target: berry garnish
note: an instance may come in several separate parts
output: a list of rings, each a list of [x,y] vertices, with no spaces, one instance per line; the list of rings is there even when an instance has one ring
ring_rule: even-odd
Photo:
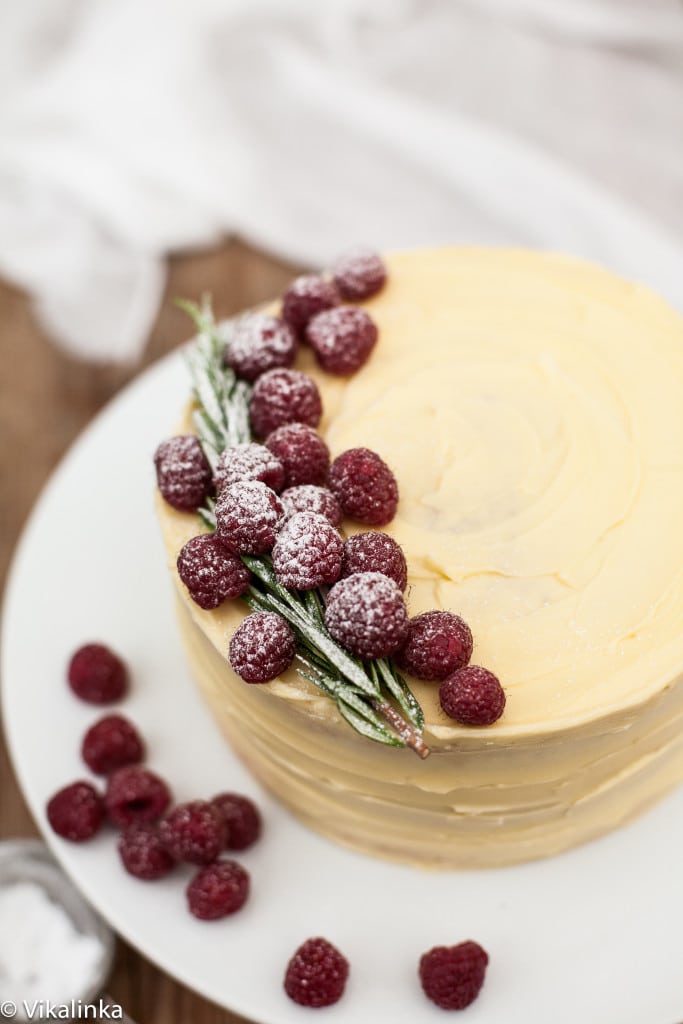
[[[318,362],[325,371],[340,376],[347,376],[356,372],[367,360],[376,344],[378,333],[375,323],[365,311],[352,306],[340,306],[318,314],[309,323],[306,329],[306,339],[315,353]]]
[[[393,580],[379,572],[365,572],[355,574],[337,582],[328,595],[325,613],[325,625],[332,636],[352,653],[364,659],[383,658],[393,653],[404,642],[408,628],[408,618],[405,604],[401,591]]]
[[[158,487],[165,500],[174,508],[183,512],[191,512],[200,507],[211,492],[213,484],[211,469],[197,437],[193,435],[178,435],[160,444],[156,451],[154,458]]]
[[[252,800],[240,794],[228,792],[219,794],[213,798],[211,802],[220,812],[227,826],[227,837],[225,843],[225,850],[241,851],[253,845],[261,835],[262,823],[260,812]]]
[[[423,990],[429,999],[442,1009],[451,1010],[461,1010],[470,1005],[477,997],[482,987],[489,958],[486,952],[477,942],[466,941],[451,947],[435,947],[421,956],[419,967],[419,974]]]
[[[104,808],[102,797],[89,782],[77,781],[59,790],[47,803],[47,818],[53,830],[62,837],[73,842],[80,842],[88,840],[98,832],[104,819]]]
[[[439,691],[440,704],[445,714],[462,724],[472,726],[488,726],[497,721],[503,713],[506,701],[505,693],[497,677],[487,669],[477,666],[467,666],[456,671],[442,682]]]
[[[215,509],[217,538],[231,551],[253,555],[262,554],[270,550],[284,521],[284,510],[278,496],[261,481],[242,481],[226,488],[220,495]]]
[[[204,609],[214,609],[226,600],[232,600],[244,594],[249,586],[251,574],[238,555],[228,550],[214,534],[206,533],[191,538],[182,548],[177,559],[178,573],[194,602]]]
[[[280,497],[285,513],[288,517],[298,512],[307,511],[314,512],[323,516],[335,527],[340,527],[342,520],[342,513],[338,501],[328,488],[314,485],[301,485],[299,486],[291,487],[282,492]]]
[[[259,480],[278,493],[285,484],[285,470],[277,455],[263,445],[255,443],[245,443],[226,448],[219,457],[215,474],[216,489],[219,493],[228,486],[244,480]]]
[[[450,612],[435,610],[420,614],[410,619],[407,640],[394,657],[398,666],[415,677],[420,679],[439,681],[468,664],[472,654],[473,640],[471,631],[462,618]]]
[[[374,530],[353,535],[344,542],[341,577],[344,578],[359,572],[380,572],[394,580],[401,591],[405,590],[407,583],[407,566],[405,556],[399,544],[386,534]]]
[[[155,821],[163,814],[170,802],[171,796],[167,785],[158,775],[136,764],[118,769],[109,777],[105,797],[105,806],[110,820],[121,829],[137,823],[147,823]]]
[[[264,314],[254,313],[242,317],[237,323],[226,347],[225,360],[238,376],[248,381],[253,381],[263,373],[271,369],[291,366],[295,358],[298,345],[295,333],[289,325],[278,318]]]
[[[90,769],[97,774],[107,775],[123,766],[140,762],[144,756],[144,745],[134,725],[127,719],[120,715],[108,715],[94,723],[85,734],[82,744],[82,757]]]
[[[296,1003],[303,1006],[318,1008],[332,1005],[340,999],[344,991],[349,972],[349,964],[345,957],[329,942],[323,938],[317,937],[309,939],[298,948],[289,962],[285,973],[284,986],[287,995]]]
[[[136,824],[128,827],[120,834],[117,845],[122,862],[127,872],[142,880],[156,880],[168,874],[175,865],[175,861],[162,842],[157,826],[142,824]]]
[[[385,283],[387,274],[386,267],[380,255],[372,249],[358,246],[348,251],[338,258],[332,269],[333,279],[342,298],[354,302],[362,301],[379,292]]]
[[[227,860],[205,866],[196,874],[187,887],[187,899],[190,912],[200,920],[216,920],[232,914],[240,910],[248,898],[250,885],[249,875],[244,868],[235,861]]]
[[[299,371],[287,369],[276,369],[263,374],[255,383],[249,408],[251,425],[255,435],[259,437],[265,437],[281,426],[288,423],[300,422],[316,428],[322,416],[322,403],[317,386],[311,377]]]
[[[272,553],[273,566],[278,582],[286,587],[297,590],[309,590],[325,584],[332,584],[338,579],[341,568],[343,543],[337,530],[322,516],[313,512],[300,512],[287,519],[276,540]]]
[[[266,438],[265,445],[284,467],[285,487],[309,484],[321,485],[325,482],[330,462],[329,449],[320,435],[311,427],[302,423],[291,423],[279,427]]]
[[[345,451],[333,461],[328,476],[328,485],[339,501],[344,515],[370,525],[379,526],[386,525],[395,516],[398,500],[398,488],[394,475],[378,454],[366,448],[360,447]]]
[[[311,318],[322,311],[337,305],[341,299],[334,284],[319,275],[308,274],[298,277],[289,285],[284,294],[282,308],[282,317],[293,329],[297,334],[301,335]]]
[[[260,684],[268,682],[284,672],[291,664],[296,652],[294,635],[286,620],[274,612],[253,612],[244,619],[231,638],[229,646],[229,661],[234,671],[247,683]]]
[[[92,643],[79,648],[72,657],[68,669],[68,682],[73,692],[81,699],[89,703],[100,705],[115,702],[126,694],[128,687],[128,673],[126,667],[119,657],[107,647],[98,643]]]
[[[208,801],[196,800],[177,805],[160,823],[159,829],[160,838],[165,847],[175,859],[201,865],[208,864],[216,860],[226,843],[227,827],[223,816],[218,808]]]

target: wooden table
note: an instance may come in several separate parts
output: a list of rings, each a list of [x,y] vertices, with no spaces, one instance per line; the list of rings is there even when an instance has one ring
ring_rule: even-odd
[[[120,388],[145,367],[189,337],[187,316],[171,304],[177,295],[196,299],[207,289],[213,295],[216,314],[223,317],[278,294],[296,270],[238,243],[227,243],[215,251],[178,256],[171,260],[165,298],[142,360],[128,367],[88,365],[67,356],[51,343],[33,315],[27,298],[0,281],[0,479],[3,483],[0,525],[0,583],[4,582],[12,552],[23,523],[49,473],[83,427]],[[190,992],[157,969],[121,940],[109,989],[113,997],[141,1024],[239,1024],[244,1021]],[[0,737],[0,839],[38,834],[14,779],[4,742]]]

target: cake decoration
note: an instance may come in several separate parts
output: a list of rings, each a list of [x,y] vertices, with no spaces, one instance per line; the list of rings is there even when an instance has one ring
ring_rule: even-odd
[[[227,447],[221,454],[215,469],[214,478],[216,490],[219,494],[227,487],[243,480],[256,480],[264,483],[278,493],[285,485],[285,469],[279,458],[265,445],[250,442]]]
[[[340,505],[330,490],[322,486],[308,484],[290,487],[283,491],[280,496],[286,515],[290,516],[298,512],[311,511],[323,516],[335,527],[340,527],[343,517]]]
[[[340,303],[341,297],[335,285],[321,275],[313,274],[306,274],[298,277],[289,285],[284,294],[282,305],[282,317],[290,325],[297,335],[302,336],[307,325],[313,316]]]
[[[196,535],[185,543],[178,555],[177,566],[179,576],[195,603],[206,610],[214,609],[227,600],[235,599],[246,593],[250,584],[251,574],[239,556],[230,551],[211,533]]]
[[[380,572],[392,579],[403,593],[407,585],[407,565],[405,556],[399,544],[389,535],[376,531],[367,531],[352,535],[345,540],[343,548],[341,579],[361,572]]]
[[[270,369],[290,367],[294,361],[298,347],[297,337],[289,325],[278,318],[258,313],[244,315],[237,323],[225,350],[225,362],[243,379],[251,382]]]
[[[249,407],[251,427],[256,437],[265,438],[279,427],[292,423],[302,423],[312,427],[318,427],[322,414],[322,403],[317,386],[310,376],[300,371],[285,369],[265,372],[255,383]]]
[[[231,551],[241,554],[259,555],[272,550],[279,531],[285,520],[284,509],[276,493],[261,482],[248,480],[232,484],[220,493],[215,509],[216,531],[218,539]]]
[[[489,958],[485,950],[476,942],[469,940],[450,947],[435,947],[422,955],[419,965],[419,975],[423,990],[429,999],[444,1010],[463,1010],[477,998],[483,985]]]
[[[245,618],[232,636],[229,646],[229,660],[234,671],[247,683],[256,684],[267,683],[281,674],[289,668],[296,654],[295,635],[283,617],[273,612],[256,610]]]
[[[284,982],[284,987],[289,998],[299,1005],[314,1008],[326,1007],[338,1002],[344,992],[349,973],[349,963],[340,951],[324,938],[316,937],[307,940],[298,948],[287,965]]]
[[[378,454],[366,448],[361,447],[344,451],[333,461],[328,476],[328,485],[339,501],[344,515],[368,525],[383,526],[389,523],[395,515],[398,503],[398,486],[393,473]]]
[[[310,590],[335,583],[341,572],[343,543],[339,533],[325,517],[314,512],[304,511],[288,517],[277,537],[272,552],[272,563],[278,583],[287,588],[298,590]]]
[[[439,681],[469,663],[473,649],[473,638],[470,628],[462,618],[450,612],[436,610],[419,614],[409,619],[407,639],[395,656],[398,666],[416,678],[431,681]]]
[[[200,507],[211,492],[213,487],[212,472],[198,439],[193,435],[178,435],[164,442],[156,449],[155,460],[158,486],[166,501],[177,510],[191,512]]]
[[[362,659],[383,659],[394,653],[406,639],[408,628],[408,615],[403,595],[393,579],[380,572],[359,572],[339,581],[330,591],[327,599],[324,618],[325,625],[331,635],[353,654]]]
[[[490,726],[503,715],[506,700],[505,693],[497,677],[491,672],[479,666],[470,665],[456,671],[442,682],[439,691],[440,705],[447,715],[463,725],[476,726]]]
[[[376,343],[378,334],[376,325],[365,311],[352,306],[341,305],[318,314],[311,319],[306,327],[305,338],[313,350],[319,364],[326,372],[341,376],[346,376],[357,372],[368,359]]]
[[[342,298],[353,302],[362,301],[371,297],[379,292],[386,282],[387,272],[385,264],[379,253],[367,247],[357,246],[338,257],[332,268],[333,280]]]
[[[284,487],[288,488],[293,486],[312,485],[322,486],[326,482],[330,461],[329,449],[319,434],[311,427],[302,423],[291,423],[279,427],[265,438],[265,446],[283,465],[285,478]]]

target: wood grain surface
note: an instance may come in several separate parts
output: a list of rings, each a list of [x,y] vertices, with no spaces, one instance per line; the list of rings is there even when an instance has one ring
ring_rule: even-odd
[[[11,555],[24,521],[52,469],[84,426],[122,386],[142,369],[184,341],[189,335],[187,316],[172,305],[174,296],[197,298],[207,289],[213,296],[216,314],[224,317],[278,294],[296,270],[234,241],[212,251],[175,256],[170,262],[165,298],[143,356],[134,366],[90,365],[65,355],[46,335],[32,313],[30,303],[24,295],[0,281],[0,580],[3,587]],[[169,978],[121,940],[109,992],[139,1024],[239,1024],[244,1020],[213,1005]],[[38,834],[16,783],[4,743],[0,737],[0,839]]]

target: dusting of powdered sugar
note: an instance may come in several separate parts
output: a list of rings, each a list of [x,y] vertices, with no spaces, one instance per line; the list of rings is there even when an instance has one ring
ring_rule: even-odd
[[[226,346],[226,361],[238,375],[252,382],[263,373],[271,369],[291,366],[296,356],[298,345],[297,337],[291,327],[279,318],[259,313],[253,313],[243,317],[238,321]]]
[[[248,554],[263,554],[271,549],[285,518],[283,506],[275,492],[260,481],[242,481],[226,487],[219,497],[216,507],[216,533],[220,540],[232,551]]]
[[[332,636],[350,651],[360,657],[373,659],[387,656],[397,650],[405,640],[408,630],[408,614],[401,591],[393,580],[379,572],[364,572],[352,575],[336,583],[329,593],[325,613],[325,625]]]
[[[342,521],[342,515],[341,508],[336,498],[328,488],[311,484],[305,484],[287,488],[280,496],[286,515],[291,516],[298,512],[310,511],[323,516],[335,527],[339,527]]]
[[[278,535],[272,552],[273,566],[279,583],[286,587],[301,590],[312,589],[321,585],[334,583],[338,579],[341,569],[343,545],[340,535],[325,517],[314,512],[305,511],[296,513],[288,519]]]
[[[219,458],[215,473],[215,482],[218,493],[235,483],[247,480],[255,480],[263,482],[273,490],[278,491],[284,486],[285,474],[283,465],[274,453],[263,445],[251,442],[231,446],[225,449]]]
[[[273,369],[260,376],[255,384],[250,406],[251,423],[255,434],[260,437],[265,437],[280,426],[290,423],[299,422],[315,428],[320,421],[322,414],[322,401],[315,381],[308,375],[300,371],[288,369]]]

